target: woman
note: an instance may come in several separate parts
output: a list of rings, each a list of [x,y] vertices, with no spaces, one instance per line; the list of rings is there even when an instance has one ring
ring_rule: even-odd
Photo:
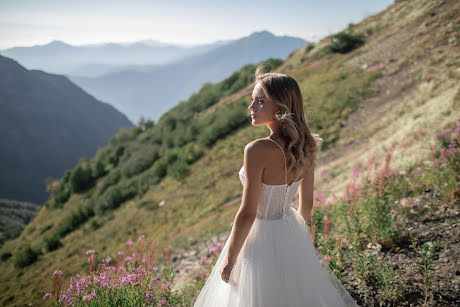
[[[244,150],[244,164],[240,170],[239,174],[243,187],[242,203],[236,215],[229,238],[226,242],[218,259],[195,303],[194,307],[209,306],[279,307],[328,306],[357,306],[354,300],[329,268],[321,264],[318,253],[313,245],[307,223],[312,213],[315,155],[323,140],[316,134],[312,134],[304,117],[302,94],[296,81],[288,75],[277,73],[262,73],[262,65],[256,68],[256,82],[252,95],[251,112],[252,126],[267,125],[271,133],[267,138],[258,139],[247,144]],[[289,204],[298,190],[300,199],[297,211]]]

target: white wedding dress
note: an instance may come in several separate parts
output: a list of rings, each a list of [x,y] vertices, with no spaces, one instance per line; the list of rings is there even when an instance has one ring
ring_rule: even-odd
[[[230,276],[231,283],[227,283],[222,280],[220,270],[227,254],[230,235],[226,241],[219,257],[207,280],[195,302],[193,307],[317,307],[358,306],[351,296],[328,266],[320,262],[320,256],[313,244],[309,230],[302,216],[291,206],[291,202],[302,180],[287,184],[286,163],[284,152],[280,145],[273,140],[283,152],[285,165],[285,184],[277,185],[268,185],[263,183],[257,211],[257,216],[238,255]],[[244,185],[244,164],[239,173],[240,179]]]

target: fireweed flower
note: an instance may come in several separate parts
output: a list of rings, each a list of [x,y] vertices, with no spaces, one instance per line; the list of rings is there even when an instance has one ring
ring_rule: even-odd
[[[72,306],[74,305],[72,300],[71,297],[65,294],[63,294],[59,299],[59,303],[64,303],[68,305]]]
[[[152,304],[156,303],[155,302],[155,298],[154,295],[151,291],[147,291],[149,292],[146,292],[145,296],[147,301],[149,305]]]
[[[158,306],[169,306],[169,304],[166,299],[166,298],[163,297],[159,302],[158,300]]]
[[[215,253],[216,253],[217,250],[216,247],[212,246],[209,250],[209,254],[211,254],[211,255]]]
[[[60,276],[64,275],[63,274],[61,270],[57,270],[53,272],[54,277],[55,276],[59,275]]]
[[[200,261],[200,264],[207,264],[207,257],[205,256],[203,256]]]
[[[129,263],[133,261],[133,258],[129,256],[128,255],[125,259],[125,262]]]
[[[104,261],[108,266],[110,264],[112,260],[110,256],[107,256]]]
[[[51,293],[46,293],[43,297],[44,300],[52,300],[52,298],[53,298]]]

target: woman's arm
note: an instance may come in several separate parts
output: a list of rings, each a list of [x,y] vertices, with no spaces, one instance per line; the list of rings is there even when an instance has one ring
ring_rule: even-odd
[[[256,140],[246,145],[244,152],[244,162],[245,178],[241,205],[236,215],[234,222],[228,250],[227,259],[228,263],[234,264],[242,246],[249,232],[256,217],[258,203],[261,190],[262,175],[264,167],[263,157],[266,152],[266,145],[260,140]]]
[[[311,217],[311,213],[313,205],[313,200],[314,178],[314,166],[304,172],[304,179],[301,183],[299,189],[299,206],[297,211],[304,219],[307,224]]]

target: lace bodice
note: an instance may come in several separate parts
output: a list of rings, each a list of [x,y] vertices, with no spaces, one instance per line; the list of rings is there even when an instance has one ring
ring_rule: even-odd
[[[289,185],[287,184],[286,163],[286,159],[282,148],[276,141],[269,139],[276,143],[280,148],[282,150],[285,164],[285,183],[278,185],[269,185],[262,182],[261,185],[261,193],[259,199],[257,213],[257,218],[264,219],[282,219],[286,218],[286,215],[292,214],[290,209],[292,200],[299,186],[303,179],[296,180]],[[242,184],[244,185],[245,176],[244,173],[244,164],[239,171],[239,176]]]

